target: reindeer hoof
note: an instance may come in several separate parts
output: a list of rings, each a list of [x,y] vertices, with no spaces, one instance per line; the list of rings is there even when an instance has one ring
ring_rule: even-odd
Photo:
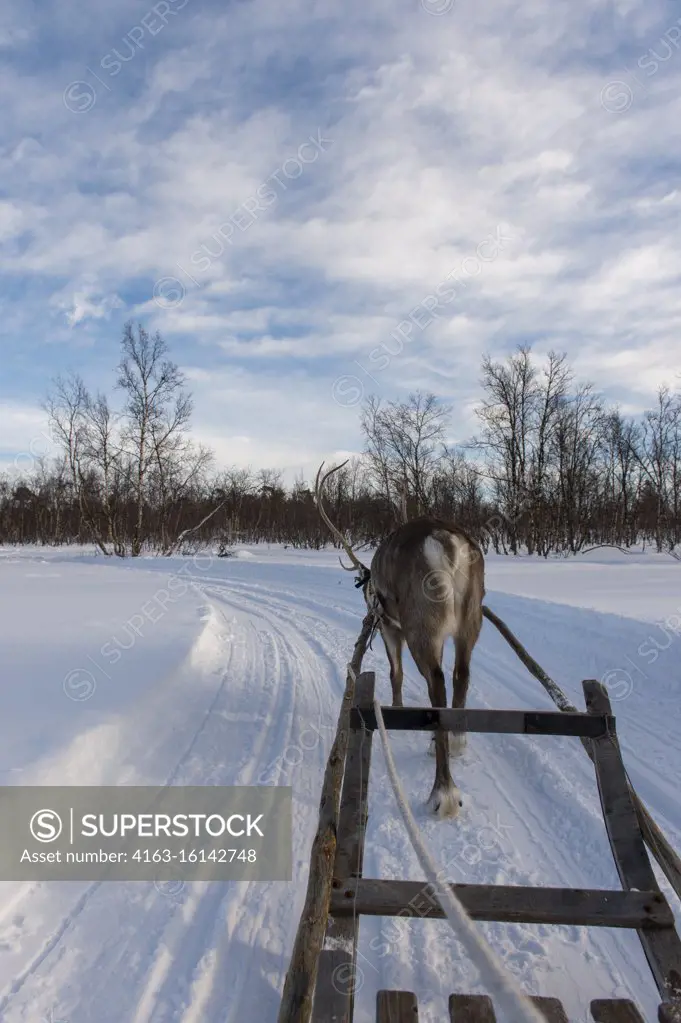
[[[462,805],[461,793],[457,787],[453,784],[449,787],[434,787],[427,804],[430,809],[438,819],[451,819],[456,818]]]

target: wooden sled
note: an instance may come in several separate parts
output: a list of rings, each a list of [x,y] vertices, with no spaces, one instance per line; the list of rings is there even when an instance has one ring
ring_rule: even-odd
[[[451,886],[473,920],[629,928],[637,931],[660,996],[658,1023],[681,1023],[681,944],[669,903],[659,888],[645,846],[619,748],[610,702],[605,687],[594,680],[582,682],[587,712],[411,708],[382,708],[386,729],[431,731],[438,726],[457,731],[580,736],[590,742],[605,825],[623,890],[610,890],[456,884]],[[357,677],[343,777],[332,884],[323,947],[318,958],[313,1000],[298,994],[283,1001],[278,1023],[352,1023],[356,990],[361,986],[357,955],[360,916],[443,918],[444,914],[431,887],[424,882],[373,879],[363,877],[363,858],[368,809],[368,791],[373,733],[377,726],[373,703],[375,674],[367,671]],[[407,991],[378,991],[376,1010],[376,1023],[414,1023],[419,1019],[416,995]],[[450,1023],[495,1023],[495,1009],[489,997],[460,993],[449,998]],[[640,1009],[629,1000],[605,999],[590,1002],[594,1023],[646,1023]],[[570,1023],[558,999],[537,996],[531,1000],[548,1021]],[[300,926],[319,927],[319,922],[304,919]]]

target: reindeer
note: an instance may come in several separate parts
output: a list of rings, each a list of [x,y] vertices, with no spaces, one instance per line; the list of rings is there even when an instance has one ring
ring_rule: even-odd
[[[388,535],[376,549],[370,569],[362,563],[323,509],[322,492],[326,479],[347,463],[328,470],[320,481],[323,462],[318,471],[315,486],[315,502],[322,519],[341,544],[351,561],[351,565],[340,564],[345,570],[357,572],[356,586],[362,590],[368,608],[375,610],[390,666],[393,707],[402,707],[402,650],[404,640],[415,663],[427,683],[430,700],[434,708],[447,706],[446,684],[442,666],[444,640],[451,636],[455,643],[455,664],[453,676],[453,708],[465,708],[470,675],[470,661],[482,624],[482,602],[484,595],[484,562],[480,546],[459,527],[436,518],[424,517],[405,522]],[[451,776],[449,764],[449,733],[442,728],[434,733],[431,747],[436,757],[436,776],[427,806],[439,818],[456,817],[462,804],[460,793]],[[459,753],[465,744],[465,732],[453,735],[456,745],[454,752]]]

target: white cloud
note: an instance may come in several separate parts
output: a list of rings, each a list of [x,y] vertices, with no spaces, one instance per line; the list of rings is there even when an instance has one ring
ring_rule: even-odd
[[[68,289],[64,292],[53,295],[51,299],[51,305],[63,311],[68,326],[73,327],[89,319],[98,320],[109,320],[113,311],[124,306],[124,303],[117,294],[102,294],[95,281],[85,280],[72,291]]]
[[[329,450],[359,446],[356,407],[344,408],[332,401],[334,379],[355,376],[364,392],[401,393],[419,384],[455,397],[462,433],[468,430],[482,351],[503,354],[518,341],[539,338],[538,347],[566,349],[579,369],[617,390],[632,408],[678,370],[680,207],[677,186],[681,142],[670,128],[681,115],[681,53],[649,76],[635,64],[673,23],[667,6],[620,0],[608,17],[586,0],[558,7],[547,19],[545,4],[456,5],[446,17],[430,18],[419,5],[307,3],[255,2],[198,9],[190,2],[113,78],[99,64],[141,17],[132,3],[102,17],[80,3],[59,12],[57,26],[78,25],[68,56],[36,78],[7,66],[0,74],[3,95],[15,97],[0,165],[8,196],[0,205],[1,267],[13,280],[42,288],[44,300],[28,308],[19,288],[13,321],[54,341],[56,314],[60,359],[78,350],[85,363],[100,338],[116,364],[115,339],[124,318],[141,318],[166,333],[178,361],[194,368],[198,428],[222,453],[269,464],[316,460]],[[366,360],[394,330],[453,271],[465,282],[379,374]],[[480,245],[504,223],[512,239],[499,255],[467,275]],[[71,80],[88,81],[95,92],[92,110],[71,112],[62,97]],[[311,162],[300,161],[300,146],[319,133],[332,141]],[[153,283],[175,277],[175,301],[154,301]],[[612,110],[611,82],[625,82],[626,110]],[[203,269],[196,254],[214,252]],[[268,181],[275,198],[262,201]],[[217,379],[239,383],[218,389]]]

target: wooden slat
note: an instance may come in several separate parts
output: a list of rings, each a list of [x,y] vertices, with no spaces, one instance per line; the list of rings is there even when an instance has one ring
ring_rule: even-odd
[[[348,743],[353,733],[348,722],[355,692],[354,676],[360,671],[362,659],[374,625],[373,614],[367,613],[355,645],[347,677],[336,733],[325,770],[319,807],[319,821],[312,845],[306,895],[285,980],[277,1019],[278,1023],[306,1023],[310,1021],[319,964],[327,921],[337,843],[338,802]]]
[[[350,1001],[356,990],[362,986],[363,977],[357,972],[353,957],[346,948],[323,949],[320,954],[311,1019],[312,1023],[324,1020],[334,1020],[334,1023],[351,1023]]]
[[[607,832],[618,872],[623,888],[655,891],[659,888],[646,851],[631,795],[614,727],[614,719],[611,733],[593,739],[594,761],[599,791]],[[662,999],[676,996],[676,986],[681,980],[681,942],[673,924],[659,930],[641,926],[637,931]],[[611,709],[607,689],[598,681],[589,680],[582,682],[588,711],[598,715],[610,715]]]
[[[362,873],[366,827],[368,816],[368,791],[373,735],[372,731],[357,730],[352,733],[348,749],[345,775],[340,806],[337,849],[334,871],[334,878],[361,877]],[[368,672],[360,675],[357,680],[355,702],[356,707],[369,708],[374,703],[375,673]]]
[[[631,1000],[617,999],[597,999],[590,1003],[591,1013],[595,1023],[645,1023],[638,1009]]]
[[[632,892],[515,886],[452,884],[451,888],[473,919],[500,922],[638,928],[644,925],[666,926],[674,920],[671,910],[661,892]],[[392,916],[410,914],[418,918],[443,918],[444,914],[431,886],[424,882],[368,879],[347,879],[342,888],[333,890],[330,911],[336,917],[347,916],[354,912],[374,916]]]
[[[557,998],[542,996],[530,996],[530,1000],[549,1023],[569,1023],[569,1020],[561,1003]]]
[[[492,1001],[487,995],[480,995],[451,994],[449,1000],[449,1011],[451,1023],[497,1023]]]
[[[329,907],[330,914],[324,938],[335,946],[332,953],[323,952],[323,976],[321,959],[313,1006],[312,1023],[350,1023],[353,1014],[355,993],[361,986],[361,970],[356,963],[356,946],[358,934],[359,916],[346,915],[341,919],[334,918],[333,910]],[[334,869],[334,886],[340,870],[345,875],[361,877],[367,818],[367,800],[373,732],[356,729],[351,731],[347,752],[341,797]],[[355,692],[355,706],[365,708],[372,705],[375,681],[374,672],[365,672],[357,677]]]
[[[666,1002],[659,1006],[658,1013],[658,1023],[681,1023],[681,1000],[676,999],[672,1002]]]
[[[377,1008],[376,1023],[418,1023],[418,1010],[416,997],[413,992],[380,990],[377,994]]]
[[[603,715],[598,716],[577,712],[470,709],[434,708],[403,708],[381,707],[386,729],[433,731],[439,727],[453,731],[514,734],[542,734],[569,735],[593,738],[604,733],[609,723]],[[373,731],[377,726],[373,707],[360,712],[356,708],[351,712],[350,727],[357,728],[363,724]]]

